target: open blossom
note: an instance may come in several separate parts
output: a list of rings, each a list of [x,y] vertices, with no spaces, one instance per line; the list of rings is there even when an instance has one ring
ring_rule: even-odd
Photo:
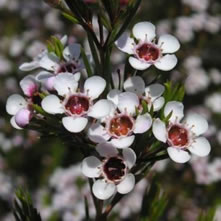
[[[98,119],[102,118],[108,115],[110,111],[111,105],[109,101],[102,99],[94,103],[94,100],[98,98],[102,93],[105,89],[106,83],[104,79],[98,76],[94,76],[89,78],[85,81],[83,90],[81,91],[79,87],[78,83],[73,75],[69,73],[63,73],[55,77],[54,87],[57,92],[59,96],[53,95],[54,94],[49,95],[42,100],[42,107],[47,113],[52,114],[65,114],[66,116],[62,118],[62,122],[64,127],[69,131],[74,133],[81,132],[86,126],[88,122],[88,117],[92,117]],[[59,98],[62,97],[62,99]]]
[[[190,160],[191,155],[189,154],[191,153],[198,156],[203,157],[208,155],[211,149],[210,145],[207,139],[201,135],[206,132],[208,128],[208,124],[206,120],[201,116],[197,114],[189,114],[183,121],[182,118],[184,117],[183,108],[184,108],[182,103],[174,101],[171,101],[166,104],[164,111],[164,115],[165,117],[171,114],[168,125],[166,124],[158,118],[153,122],[153,133],[156,138],[160,141],[168,144],[167,152],[172,160],[178,163],[184,163]]]
[[[38,68],[43,68],[44,70],[39,72],[36,77],[36,79],[44,84],[48,90],[50,90],[54,89],[53,87],[55,76],[59,74],[68,72],[73,74],[77,82],[80,78],[80,73],[79,71],[84,67],[82,62],[79,58],[80,54],[80,45],[76,43],[74,43],[65,47],[62,53],[62,58],[60,58],[53,53],[46,50],[44,51],[39,55],[37,57],[34,61],[27,63],[25,63],[20,66],[20,70],[27,71],[29,71]],[[67,37],[66,36],[61,39],[61,44],[65,45],[67,41]]]
[[[112,107],[109,113],[103,120],[99,121],[91,126],[88,131],[88,135],[91,140],[96,143],[101,143],[106,141],[110,141],[115,147],[120,148],[126,148],[130,146],[133,142],[135,138],[134,134],[138,134],[146,132],[150,128],[152,124],[152,120],[151,116],[147,113],[140,115],[136,116],[136,108],[138,108],[140,103],[138,96],[134,93],[130,92],[120,92],[115,89],[110,91],[107,97],[112,103]]]
[[[111,197],[116,191],[122,194],[126,194],[130,192],[134,187],[135,183],[135,179],[134,175],[129,171],[134,165],[136,161],[136,156],[135,152],[131,149],[127,148],[122,151],[122,155],[109,143],[103,143],[97,145],[96,149],[100,156],[101,160],[99,158],[92,156],[85,158],[82,163],[82,171],[85,176],[92,178],[98,178],[93,185],[92,189],[95,196],[101,200],[105,200]]]
[[[124,52],[131,55],[129,59],[129,62],[134,69],[140,70],[144,70],[148,68],[153,65],[159,69],[164,71],[168,71],[172,69],[176,66],[177,62],[177,58],[174,54],[180,47],[178,40],[174,36],[167,34],[160,36],[156,44],[156,38],[155,27],[152,23],[148,22],[140,22],[134,26],[132,31],[133,37],[130,37],[130,34],[126,32],[116,41],[116,44],[119,49]]]
[[[127,148],[133,143],[135,138],[135,134],[139,134],[144,133],[150,129],[152,123],[152,119],[149,113],[142,114],[143,109],[142,105],[142,101],[145,101],[149,110],[153,107],[153,111],[159,111],[164,104],[164,99],[161,95],[163,94],[164,90],[164,86],[157,84],[152,84],[146,87],[144,82],[142,78],[138,76],[130,77],[124,82],[123,88],[127,92],[123,92],[117,89],[114,89],[109,92],[107,96],[107,99],[113,102],[112,109],[108,116],[104,119],[94,124],[89,128],[88,135],[91,140],[96,143],[100,143],[105,141],[109,141],[118,148]],[[137,117],[136,109],[140,113]]]
[[[153,111],[157,111],[161,109],[165,102],[164,97],[160,96],[164,93],[165,89],[163,85],[157,83],[149,85],[150,86],[145,87],[145,83],[143,79],[142,78],[138,76],[133,76],[135,77],[129,77],[124,83],[124,90],[127,91],[131,92],[136,93],[140,100],[141,101],[145,101],[147,104],[149,111],[153,105]]]
[[[24,94],[26,95],[26,98],[25,98],[18,94],[14,94],[12,95],[7,99],[6,108],[7,113],[13,116],[10,121],[12,126],[17,129],[21,129],[27,125],[28,125],[32,117],[33,113],[32,104],[34,103],[38,103],[39,99],[38,91],[39,85],[36,81],[34,77],[30,75],[29,75],[20,81],[20,85],[22,89]]]

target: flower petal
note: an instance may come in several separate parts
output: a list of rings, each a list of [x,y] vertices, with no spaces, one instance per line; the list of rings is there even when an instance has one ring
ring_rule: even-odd
[[[127,174],[120,184],[117,185],[117,191],[122,194],[126,194],[132,191],[135,185],[135,178],[133,174],[129,173],[130,174]]]
[[[81,76],[81,73],[79,72],[77,72],[73,74],[75,81],[79,81]]]
[[[147,40],[147,41],[151,41],[155,38],[156,34],[155,31],[155,27],[152,23],[148,22],[139,22],[141,23],[137,23],[133,28],[133,34],[136,39],[144,41]]]
[[[81,167],[82,173],[86,176],[92,178],[99,177],[101,172],[100,168],[98,167],[100,167],[102,163],[97,157],[91,156],[86,158],[82,161]]]
[[[36,91],[37,93],[38,87],[38,85],[35,79],[32,75],[29,75],[27,76],[20,81],[20,87],[21,87],[23,91],[26,96],[31,97],[33,96]]]
[[[55,77],[54,83],[54,87],[56,91],[57,91],[59,95],[64,96],[70,93],[70,92],[73,93],[75,92],[78,86],[78,82],[75,79],[74,75],[70,73],[61,73]]]
[[[137,76],[132,76],[134,77],[129,77],[124,83],[124,87],[125,91],[127,91],[135,93],[139,96],[140,96],[144,93],[145,89],[145,85],[144,81],[141,77]]]
[[[7,113],[11,115],[15,115],[20,109],[27,107],[27,103],[26,101],[21,95],[17,94],[12,94],[14,95],[9,96],[6,103],[6,109]]]
[[[102,100],[97,101],[91,108],[87,115],[89,116],[97,119],[102,118],[110,114],[111,109],[112,105],[112,102],[105,99],[100,99]]]
[[[158,139],[160,141],[165,143],[167,139],[167,132],[165,123],[163,122],[158,118],[155,120],[154,120],[152,128],[153,133],[157,140]]]
[[[118,109],[123,113],[125,113],[125,112],[129,114],[135,114],[136,110],[136,107],[140,106],[139,105],[139,99],[137,95],[131,92],[124,92],[120,94],[119,97]]]
[[[49,91],[53,91],[54,89],[55,76],[53,76],[49,77],[46,81],[45,79],[45,82],[43,83],[47,90]]]
[[[23,63],[23,64],[19,66],[19,69],[22,71],[31,71],[39,67],[39,62],[37,61],[31,61],[33,62],[29,62]]]
[[[167,150],[168,153],[170,158],[175,162],[180,163],[185,163],[190,160],[191,157],[189,153],[188,152],[181,149],[176,148],[172,147],[168,147]]]
[[[102,77],[96,76],[94,76],[89,78],[85,81],[84,88],[84,92],[88,94],[88,96],[92,98],[92,99],[96,99],[97,98],[101,95],[104,90],[106,86],[106,82]]]
[[[159,111],[163,106],[165,102],[165,101],[164,97],[161,97],[157,98],[155,101],[154,99],[153,106],[153,111],[156,112],[154,111]]]
[[[149,63],[141,61],[136,58],[131,56],[129,59],[129,62],[132,67],[137,70],[144,70],[150,67],[152,65]]]
[[[178,122],[183,118],[184,114],[184,107],[182,103],[180,102],[174,101],[172,101],[167,103],[164,109],[164,116],[167,117],[172,111],[172,114],[169,120],[169,121],[173,123]]]
[[[108,158],[109,157],[116,156],[118,154],[118,150],[110,143],[108,142],[104,142],[106,143],[101,143],[96,146],[96,150],[99,154],[100,156]]]
[[[83,117],[76,117],[78,118],[70,117],[63,117],[62,120],[63,126],[70,132],[74,133],[78,133],[84,130],[88,122],[88,119]]]
[[[178,61],[176,56],[174,55],[166,54],[168,55],[165,55],[158,61],[153,64],[159,69],[163,71],[167,71],[171,70],[176,66],[177,62]]]
[[[198,156],[203,157],[207,156],[210,152],[211,151],[211,147],[209,141],[204,137],[199,137],[194,140],[194,141],[188,149],[190,152]]]
[[[151,114],[145,113],[147,114],[139,115],[137,118],[135,122],[135,128],[133,132],[137,134],[138,133],[143,133],[147,131],[151,127],[152,123],[152,119],[150,115]]]
[[[116,139],[112,139],[110,142],[116,147],[120,149],[123,149],[128,147],[131,146],[135,138],[135,136],[133,135],[131,136],[125,137]]]
[[[180,49],[180,44],[176,37],[173,36],[169,34],[165,34],[161,36],[160,37],[158,41],[158,44],[163,51],[163,53],[173,53]]]
[[[145,88],[145,92],[146,96],[151,98],[151,100],[154,100],[159,97],[164,93],[165,89],[165,87],[163,85],[159,84],[155,83],[157,84],[152,84]]]
[[[63,45],[65,45],[67,43],[68,39],[67,35],[64,35],[60,40]]]
[[[129,169],[130,169],[135,165],[136,161],[136,155],[134,151],[130,148],[127,148],[123,149],[123,157]]]
[[[208,130],[208,123],[206,119],[200,115],[198,114],[192,113],[188,115],[187,116],[185,120],[186,123],[191,130],[193,132],[198,136],[204,133]]]
[[[35,78],[37,80],[35,81],[43,82],[49,78],[53,76],[55,76],[55,75],[49,72],[45,71],[42,71],[38,73]]]
[[[64,109],[59,98],[55,95],[49,95],[43,99],[41,103],[41,105],[44,110],[45,111],[50,114],[60,114],[64,113]]]
[[[135,43],[133,39],[131,37],[130,39],[130,34],[128,32],[124,32],[118,39],[115,43],[118,48],[122,51],[129,54],[133,54],[134,53],[134,49],[133,51]]]
[[[121,91],[117,89],[113,89],[112,91],[111,89],[107,95],[107,99],[111,101],[116,105],[118,105],[118,101],[119,103],[118,98],[119,94],[122,93]]]
[[[96,143],[101,143],[106,141],[110,139],[110,135],[106,132],[105,128],[100,124],[98,123],[94,123],[96,124],[92,124],[92,125],[88,130],[88,136],[90,140]]]
[[[24,128],[19,127],[15,121],[15,116],[13,116],[10,120],[11,125],[16,129],[21,130]]]
[[[102,200],[106,200],[112,196],[115,192],[116,191],[116,187],[115,184],[111,183],[104,182],[106,181],[104,180],[97,180],[93,185],[92,189],[93,193],[98,199]]]
[[[59,58],[53,54],[51,53],[46,53],[40,60],[39,62],[39,66],[47,70],[51,71],[55,71],[59,66]]]
[[[32,114],[31,111],[26,108],[24,108],[20,109],[16,114],[15,117],[15,121],[18,126],[22,128],[29,124]]]
[[[63,57],[67,60],[65,61],[70,61],[74,59],[78,60],[76,59],[78,59],[80,55],[80,51],[81,47],[80,44],[73,43],[73,44],[68,45],[63,51]]]

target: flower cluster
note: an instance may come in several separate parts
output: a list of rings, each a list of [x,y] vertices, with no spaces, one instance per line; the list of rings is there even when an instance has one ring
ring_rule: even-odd
[[[155,82],[149,83],[140,76],[131,74],[125,75],[125,80],[119,88],[111,87],[108,76],[90,75],[86,70],[86,64],[82,61],[88,57],[81,53],[81,46],[75,43],[67,45],[67,37],[60,39],[55,40],[55,47],[51,45],[31,62],[22,64],[19,68],[24,71],[30,71],[36,69],[41,69],[37,75],[28,75],[19,83],[26,97],[25,98],[17,94],[10,96],[7,101],[6,108],[8,113],[13,116],[11,120],[11,125],[18,129],[38,127],[43,121],[46,128],[39,127],[47,132],[52,124],[64,133],[78,138],[87,148],[89,144],[95,148],[84,151],[85,157],[82,163],[82,171],[85,176],[94,179],[92,189],[95,196],[102,200],[106,200],[116,193],[125,194],[131,191],[135,186],[137,174],[141,169],[140,164],[156,158],[149,157],[148,153],[167,153],[172,160],[178,163],[186,163],[190,158],[190,153],[200,156],[207,156],[210,151],[210,145],[206,138],[201,136],[208,128],[207,120],[196,114],[192,114],[181,120],[184,116],[182,103],[175,99],[166,99],[165,86]],[[132,34],[124,33],[115,43],[120,50],[130,55],[129,62],[135,73],[146,69],[153,65],[160,70],[168,71],[174,68],[178,61],[174,54],[181,46],[176,38],[168,34],[160,36],[156,41],[155,26],[149,22],[140,22],[133,27]],[[160,151],[156,152],[153,148],[161,145]],[[92,60],[90,66],[94,65]]]

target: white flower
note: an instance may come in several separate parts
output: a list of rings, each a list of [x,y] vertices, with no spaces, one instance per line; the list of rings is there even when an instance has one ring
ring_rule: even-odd
[[[219,157],[215,158],[213,162],[208,165],[208,170],[211,175],[211,180],[212,178],[213,182],[216,182],[220,180],[221,180],[221,158],[217,158]]]
[[[217,113],[221,113],[221,93],[217,92],[214,93],[206,97],[205,102],[206,106],[210,108],[213,112]]]
[[[156,111],[160,110],[164,104],[165,100],[161,95],[164,93],[165,89],[163,85],[155,83],[145,87],[145,84],[142,78],[138,76],[133,76],[135,77],[129,77],[124,83],[124,87],[125,91],[129,91],[137,94],[138,97],[139,95],[139,99],[144,101],[147,103],[149,110],[150,110],[153,105],[153,110]]]
[[[109,140],[115,147],[120,148],[126,148],[130,146],[133,142],[135,138],[135,134],[144,133],[150,128],[152,124],[152,120],[151,116],[147,113],[135,117],[136,112],[136,108],[138,108],[140,103],[138,97],[135,93],[129,92],[121,92],[115,89],[109,92],[108,97],[107,95],[108,100],[112,101],[112,106],[111,111],[108,116],[104,119],[94,124],[90,127],[88,131],[88,135],[91,140],[96,143],[101,143]]]
[[[26,99],[20,95],[18,94],[14,94],[10,96],[7,100],[6,105],[6,109],[7,113],[13,116],[10,121],[12,126],[17,129],[21,129],[27,125],[30,121],[31,120],[33,111],[31,106],[35,101],[35,96],[37,96],[37,92],[39,86],[34,77],[30,75],[29,75],[20,81],[20,85],[23,91],[23,92],[27,97]]]
[[[167,34],[160,36],[157,43],[155,43],[155,39],[156,35],[155,31],[155,27],[152,23],[148,22],[141,22],[136,24],[133,28],[133,34],[134,38],[130,37],[130,33],[124,33],[116,42],[117,47],[122,51],[131,55],[134,55],[129,58],[129,62],[134,69],[140,70],[144,70],[153,65],[159,69],[164,71],[168,71],[174,68],[177,63],[177,59],[175,55],[171,54],[176,52],[180,47],[178,40],[174,36]]]
[[[28,71],[33,70],[37,68],[43,68],[44,70],[38,73],[36,77],[36,80],[41,82],[45,85],[48,90],[52,90],[53,89],[54,79],[57,74],[68,72],[73,74],[77,82],[80,78],[80,73],[79,71],[83,68],[83,64],[81,60],[80,58],[79,60],[80,52],[80,45],[76,43],[74,43],[65,47],[62,53],[63,58],[61,59],[53,53],[52,52],[48,52],[48,50],[45,50],[39,55],[33,61],[29,63],[25,63],[20,66],[20,70],[24,71]],[[65,35],[61,40],[61,44],[65,45],[67,41],[67,37]]]
[[[207,139],[201,135],[206,132],[208,128],[208,124],[206,120],[201,116],[197,114],[189,114],[181,123],[181,119],[184,117],[183,110],[183,103],[172,101],[167,103],[165,107],[164,112],[165,117],[172,113],[172,114],[169,120],[169,124],[167,125],[162,121],[158,117],[153,123],[153,133],[156,138],[160,141],[165,143],[167,142],[169,146],[167,149],[168,154],[172,160],[178,163],[183,163],[187,162],[190,158],[190,153],[194,154],[198,156],[203,157],[208,155],[211,149],[210,145]]]
[[[97,145],[96,149],[102,159],[102,161],[96,157],[92,156],[85,158],[82,163],[82,171],[85,176],[92,178],[100,178],[95,181],[92,188],[94,195],[101,200],[105,200],[111,197],[116,191],[122,194],[126,194],[130,192],[134,188],[135,184],[135,178],[133,174],[129,172],[134,165],[136,161],[136,156],[135,152],[131,149],[127,148],[122,151],[122,155],[120,155],[116,149],[109,143],[103,143]]]
[[[194,94],[199,93],[199,92],[207,89],[210,83],[210,79],[209,79],[208,75],[204,69],[200,68],[196,69],[192,69],[185,81],[185,85],[186,93],[189,94]]]
[[[46,97],[42,100],[42,107],[47,113],[52,114],[61,114],[65,113],[67,116],[63,117],[62,120],[63,126],[69,131],[75,133],[81,132],[86,126],[88,122],[88,117],[92,117],[97,119],[102,118],[109,114],[111,107],[111,102],[104,99],[99,100],[95,104],[93,101],[99,97],[102,93],[106,87],[106,83],[104,79],[98,76],[94,76],[89,78],[85,81],[84,86],[83,92],[79,92],[78,83],[73,74],[69,73],[62,73],[55,77],[54,86],[55,90],[57,91],[59,96],[63,97],[62,101],[57,95],[50,95]]]

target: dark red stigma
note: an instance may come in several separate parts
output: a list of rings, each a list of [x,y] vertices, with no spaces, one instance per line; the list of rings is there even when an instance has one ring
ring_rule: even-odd
[[[70,97],[67,102],[65,106],[65,108],[73,114],[80,115],[81,115],[88,111],[89,107],[89,101],[87,97],[80,96],[76,95],[74,95]]]

